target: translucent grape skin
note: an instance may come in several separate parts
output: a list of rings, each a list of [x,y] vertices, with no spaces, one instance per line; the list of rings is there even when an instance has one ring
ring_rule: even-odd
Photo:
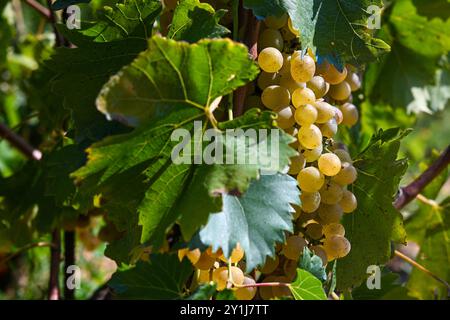
[[[342,82],[336,85],[332,85],[330,88],[328,95],[334,99],[338,101],[344,101],[348,99],[350,97],[351,93],[351,88],[349,84],[345,81],[342,81]]]
[[[314,162],[318,160],[323,151],[323,146],[321,145],[316,148],[312,149],[307,149],[302,146],[300,146],[298,150],[304,157],[307,163],[309,163]]]
[[[323,175],[317,168],[313,167],[308,167],[302,170],[301,170],[297,177],[298,183],[301,190],[305,192],[309,192],[311,193],[319,191],[322,187],[324,183],[325,179]]]
[[[294,80],[300,82],[309,82],[314,76],[316,69],[315,60],[308,55],[303,56],[296,54],[298,55],[292,55],[291,60],[291,75]]]
[[[343,115],[343,119],[342,124],[351,127],[355,125],[358,121],[359,117],[359,113],[357,109],[353,104],[349,103],[346,103],[340,107],[340,109]]]
[[[321,202],[321,197],[319,192],[311,192],[313,193],[306,192],[302,192],[300,196],[301,203],[301,207],[304,212],[309,213],[315,212],[319,207]]]
[[[318,114],[317,109],[313,106],[309,104],[305,104],[307,105],[300,106],[297,108],[294,115],[296,123],[302,126],[305,125],[310,125],[316,122]]]
[[[235,297],[239,300],[252,300],[256,295],[257,291],[257,287],[247,287],[243,288],[238,288],[238,289],[234,291]],[[256,283],[254,279],[250,277],[246,276],[245,277],[243,283],[243,285],[253,285]]]
[[[329,176],[334,176],[338,174],[341,170],[341,162],[338,156],[333,153],[326,153],[322,155],[321,155],[318,160],[318,167],[321,173],[322,172],[324,175]]]
[[[298,260],[300,256],[303,251],[303,249],[307,244],[305,240],[300,236],[295,235],[287,238],[286,242],[283,246],[283,247],[282,251],[285,257],[292,260]]]
[[[320,192],[321,198],[322,203],[330,205],[333,205],[338,203],[342,200],[344,191],[343,190],[341,186],[336,183],[331,181],[332,182],[328,182],[321,188]]]
[[[330,88],[325,81],[322,76],[314,76],[306,85],[307,87],[313,91],[316,97],[316,99],[319,99],[325,96]]]
[[[264,22],[268,28],[276,29],[280,29],[287,24],[288,19],[288,15],[286,13],[278,17],[276,16],[268,16],[264,21]]]
[[[324,101],[316,101],[314,104],[318,112],[318,114],[316,122],[320,124],[326,123],[327,122],[334,118],[335,114],[334,107]]]
[[[277,112],[278,117],[276,121],[277,121],[277,125],[282,129],[286,129],[294,126],[295,124],[295,120],[293,111],[291,106],[289,106]]]
[[[328,238],[335,235],[345,236],[345,229],[343,225],[338,223],[330,223],[332,224],[325,225],[323,228],[323,233],[326,238],[328,237]]]
[[[343,196],[339,203],[342,208],[344,213],[350,213],[356,210],[357,208],[357,199],[356,197],[351,191],[345,190],[343,194]]]
[[[267,47],[261,51],[258,57],[258,62],[262,70],[269,73],[273,73],[277,72],[282,68],[283,64],[284,61],[283,56],[280,51],[276,48],[272,47]]]
[[[289,91],[285,88],[280,86],[274,85],[266,88],[263,92],[261,96],[262,102],[267,108],[274,111],[278,111],[287,107],[290,105],[290,96]]]
[[[301,106],[308,104],[313,104],[317,101],[316,100],[314,93],[311,89],[307,88],[299,88],[294,91],[292,95],[292,102],[295,107],[298,108]]]
[[[282,35],[279,30],[268,28],[263,31],[260,35],[258,43],[258,47],[262,49],[269,48],[267,47],[272,47],[277,49],[280,51],[282,51],[284,47],[284,40]]]
[[[314,149],[322,145],[322,138],[323,138],[322,134],[320,130],[317,126],[312,124],[313,125],[306,126],[306,125],[301,127],[298,134],[298,139],[301,145],[308,149]]]
[[[317,212],[320,219],[320,222],[324,225],[330,224],[333,223],[339,223],[340,219],[342,218],[343,214],[342,208],[338,205],[337,204],[333,205],[321,204]]]
[[[325,238],[325,240],[323,246],[325,251],[326,251],[328,258],[329,261],[333,260],[337,258],[342,258],[346,256],[350,251],[351,249],[351,245],[349,241],[344,237],[342,236],[336,235],[329,238]]]
[[[357,171],[355,167],[351,164],[347,162],[342,163],[342,164],[340,172],[335,176],[331,179],[335,182],[343,186],[349,185],[354,183],[356,181],[357,177]]]

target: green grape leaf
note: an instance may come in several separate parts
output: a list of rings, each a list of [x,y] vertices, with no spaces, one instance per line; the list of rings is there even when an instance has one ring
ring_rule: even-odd
[[[353,299],[358,300],[388,300],[388,297],[396,296],[394,300],[412,300],[413,298],[409,296],[409,292],[407,288],[403,287],[399,278],[399,274],[394,273],[390,272],[384,272],[384,269],[380,279],[380,289],[369,289],[366,283],[364,283],[360,286],[352,290],[352,295]]]
[[[317,278],[322,281],[326,281],[327,279],[326,270],[324,266],[321,258],[308,249],[308,247],[305,247],[301,258],[298,264],[299,268],[307,271],[314,275]]]
[[[420,54],[425,56],[436,57],[446,54],[450,51],[450,22],[449,15],[444,19],[436,18],[430,19],[421,15],[419,10],[415,5],[414,0],[399,0],[394,3],[389,19],[397,32],[397,39],[403,46]],[[427,6],[434,7],[434,3],[445,3],[445,1],[427,1]],[[422,6],[422,10],[427,9]],[[434,10],[442,9],[438,7]]]
[[[217,292],[215,283],[211,282],[212,283],[204,284],[200,285],[195,291],[193,294],[188,297],[187,296],[187,300],[207,300],[211,299],[213,295]]]
[[[263,265],[267,256],[274,256],[276,242],[283,242],[285,238],[285,232],[293,232],[292,217],[293,208],[290,204],[299,204],[299,191],[297,187],[296,180],[286,175],[276,174],[274,175],[264,175],[258,180],[252,182],[246,193],[240,197],[228,194],[223,195],[223,207],[222,211],[211,215],[205,227],[201,229],[199,235],[201,242],[212,247],[214,252],[221,248],[225,256],[228,257],[239,242],[245,253],[246,265],[247,272],[257,267]]]
[[[446,281],[450,278],[450,269],[448,261],[450,261],[450,251],[448,245],[450,234],[450,198],[447,198],[435,207],[423,204],[420,205],[419,209],[406,224],[407,231],[411,233],[411,240],[416,242],[420,246],[420,250],[417,256],[416,261],[423,266],[442,279]],[[448,290],[446,286],[434,280],[431,280],[428,275],[414,268],[407,283],[407,287],[413,297],[426,300],[439,299],[446,299],[448,296]]]
[[[147,39],[152,36],[152,30],[155,20],[159,15],[162,9],[161,1],[157,0],[123,0],[123,2],[116,3],[113,7],[105,6],[103,15],[100,20],[90,27],[79,32],[91,38],[97,42],[107,42],[132,37]]]
[[[131,65],[125,67],[104,86],[97,100],[98,109],[112,119],[118,120],[134,126],[147,121],[163,117],[174,108],[181,106],[187,108],[196,108],[202,110],[213,107],[213,102],[256,77],[258,72],[256,64],[248,58],[247,49],[244,45],[235,43],[228,39],[218,40],[205,39],[195,44],[184,43],[155,36],[149,42],[147,50],[139,55]]]
[[[72,5],[74,5],[82,3],[88,3],[92,0],[57,0],[51,5],[52,10],[61,10],[66,8]]]
[[[286,1],[282,0],[243,0],[243,4],[245,8],[253,10],[255,16],[261,17],[274,16],[280,16],[285,13],[285,9],[283,3]]]
[[[288,286],[295,300],[325,300],[327,299],[326,295],[322,286],[322,282],[313,275],[307,271],[301,269],[297,269],[297,275],[295,281]]]
[[[202,3],[198,0],[181,0],[176,7],[171,25],[167,37],[176,40],[184,40],[193,43],[205,38],[219,38],[231,32],[228,29],[220,25],[219,22],[226,12],[225,10],[219,10],[216,12],[213,7],[206,3]]]
[[[389,46],[383,41],[374,37],[371,30],[367,29],[368,21],[372,14],[369,10],[369,7],[375,5],[382,9],[382,0],[349,0],[345,1],[341,0],[336,1],[316,0],[284,0],[283,3],[292,20],[293,26],[300,31],[300,37],[304,49],[311,48],[318,55],[339,66],[346,62],[358,65],[375,60],[380,56],[390,50]]]
[[[401,214],[392,206],[400,181],[407,167],[406,159],[397,160],[401,140],[409,131],[401,131],[397,128],[384,131],[380,130],[372,139],[368,146],[355,158],[354,164],[358,171],[358,180],[348,189],[353,192],[358,200],[358,207],[356,211],[343,217],[343,224],[346,231],[346,235],[352,246],[350,253],[344,258],[339,260],[337,267],[337,288],[341,290],[360,284],[367,276],[367,268],[372,265],[382,265],[390,259],[391,251],[391,241],[405,243],[406,234],[404,228]]]
[[[116,272],[108,283],[117,298],[124,299],[168,300],[181,299],[184,295],[184,285],[193,270],[192,266],[188,260],[179,261],[176,255],[160,254],[152,254],[150,258],[149,262],[138,262],[134,268],[128,270]]]

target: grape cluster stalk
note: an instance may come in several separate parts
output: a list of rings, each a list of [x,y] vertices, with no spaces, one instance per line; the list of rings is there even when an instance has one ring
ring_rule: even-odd
[[[348,188],[357,180],[357,172],[347,148],[334,140],[339,126],[353,127],[358,121],[359,115],[356,106],[352,104],[352,93],[360,89],[361,81],[355,67],[346,64],[341,71],[326,61],[319,63],[310,50],[303,53],[299,39],[300,33],[292,27],[292,23],[287,14],[280,17],[269,17],[264,20],[264,26],[258,42],[258,64],[262,70],[254,86],[248,90],[245,104],[246,108],[266,108],[276,113],[278,127],[295,137],[297,141],[290,145],[299,152],[292,160],[287,173],[297,178],[301,193],[300,198],[301,205],[295,208],[294,218],[295,232],[287,236],[285,243],[276,245],[276,256],[267,258],[265,265],[248,275],[244,273],[245,255],[240,246],[234,248],[229,261],[224,257],[221,251],[214,253],[211,248],[202,253],[199,249],[194,250],[184,249],[179,251],[180,260],[187,256],[197,270],[194,284],[215,282],[219,291],[228,288],[234,290],[237,299],[248,300],[256,297],[265,300],[284,297],[292,295],[288,287],[279,285],[252,287],[253,283],[290,283],[295,279],[298,262],[306,246],[321,258],[324,266],[333,260],[342,258],[349,254],[352,246],[345,236],[345,229],[341,222],[343,215],[353,213],[357,207],[357,198]]]

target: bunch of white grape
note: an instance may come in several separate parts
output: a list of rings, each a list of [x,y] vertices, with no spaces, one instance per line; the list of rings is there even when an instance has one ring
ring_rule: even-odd
[[[343,146],[339,146],[334,140],[339,125],[354,126],[358,121],[359,116],[357,108],[352,104],[352,92],[359,90],[361,86],[360,78],[353,67],[348,65],[339,70],[333,65],[325,61],[318,64],[314,55],[308,50],[306,54],[301,51],[292,50],[292,34],[299,34],[292,27],[290,19],[286,16],[265,19],[267,28],[261,34],[258,62],[262,71],[257,81],[257,86],[261,92],[260,97],[254,91],[247,99],[248,106],[264,106],[278,114],[277,125],[298,139],[294,146],[300,154],[292,159],[289,174],[296,176],[301,193],[301,207],[297,209],[296,218],[297,234],[290,236],[280,252],[289,260],[297,261],[306,245],[323,259],[324,264],[347,255],[351,247],[350,243],[345,237],[345,230],[340,222],[343,215],[353,212],[357,207],[357,199],[347,186],[354,184],[358,174],[349,154]]]

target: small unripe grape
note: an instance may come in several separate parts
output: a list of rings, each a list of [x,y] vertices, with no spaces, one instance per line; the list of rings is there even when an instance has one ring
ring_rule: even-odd
[[[302,154],[299,155],[292,158],[291,157],[291,162],[288,174],[293,175],[294,175],[298,174],[301,170],[305,168],[306,162]]]
[[[349,154],[346,150],[342,149],[336,149],[334,152],[339,158],[340,159],[342,163],[347,162],[351,164],[353,162]]]
[[[274,73],[279,71],[282,68],[283,64],[283,56],[280,51],[276,48],[272,47],[266,47],[265,49],[261,51],[258,57],[258,61],[259,65],[263,71],[270,73]]]
[[[314,254],[320,257],[322,261],[323,266],[326,266],[328,262],[328,260],[326,252],[323,247],[324,246],[319,245],[311,247],[312,251],[313,249]]]
[[[320,129],[322,133],[323,137],[330,138],[334,137],[336,134],[338,130],[338,126],[335,119],[334,118],[329,121],[319,126]]]
[[[350,97],[351,93],[351,88],[349,84],[345,81],[342,82],[336,85],[332,85],[330,88],[328,95],[334,99],[339,101],[343,101],[348,99]]]
[[[322,138],[323,138],[322,134],[320,130],[317,126],[313,125],[308,125],[310,126],[302,126],[299,131],[298,135],[298,139],[302,146],[306,147],[308,149],[314,149],[322,145]]]
[[[314,105],[318,112],[318,116],[316,122],[320,124],[325,123],[331,120],[335,115],[335,110],[333,106],[324,101],[318,101],[314,103]]]
[[[306,225],[306,229],[305,233],[312,239],[314,240],[318,240],[322,238],[323,234],[322,230],[322,226],[318,223],[317,222],[313,222]]]
[[[338,156],[333,153],[325,153],[319,157],[318,163],[318,167],[319,169],[324,175],[329,176],[334,176],[338,174],[340,172],[341,168],[341,162]]]
[[[300,32],[295,28],[294,27],[292,23],[292,21],[289,17],[288,19],[288,23],[287,24],[289,29],[292,33],[298,37],[300,34]]]
[[[314,93],[311,89],[307,88],[298,88],[300,89],[296,89],[292,95],[292,102],[295,107],[298,108],[303,105],[309,104],[313,104],[317,101],[316,100]]]
[[[296,110],[294,116],[295,120],[299,125],[304,126],[310,125],[316,122],[318,114],[317,109],[313,106],[309,104],[305,104],[307,105],[299,106]]]
[[[321,197],[319,192],[311,192],[313,193],[306,192],[302,192],[300,196],[301,203],[301,207],[304,212],[309,213],[315,212],[318,209],[321,202]]]
[[[338,235],[341,236],[345,236],[345,229],[343,225],[339,223],[333,223],[323,226],[323,232],[324,236],[328,238],[332,236]]]
[[[291,75],[294,80],[300,82],[306,82],[310,81],[313,77],[316,70],[314,59],[307,55],[303,56],[299,55],[293,55],[291,59]]]
[[[289,288],[286,286],[274,286],[272,289],[273,293],[275,297],[284,297],[291,296],[291,292]],[[283,276],[279,276],[274,279],[275,282],[285,283],[289,283],[289,279],[287,277]]]
[[[212,282],[213,280],[216,284],[216,289],[219,291],[224,291],[222,290],[226,289],[228,280],[228,268],[226,267],[222,267],[215,269],[212,274]]]
[[[203,252],[200,257],[198,261],[194,264],[194,267],[201,270],[208,270],[212,268],[214,264],[215,260],[215,259],[210,256],[205,252]]]
[[[304,192],[310,192],[310,193],[319,191],[323,185],[325,180],[324,176],[317,168],[313,167],[308,167],[302,170],[301,170],[297,177],[297,179],[300,189]]]
[[[351,127],[355,125],[358,121],[359,117],[359,113],[357,109],[353,104],[349,103],[346,103],[340,107],[340,109],[343,115],[343,119],[342,124]]]
[[[350,213],[356,210],[357,206],[357,200],[354,194],[351,192],[347,190],[345,190],[342,198],[340,202],[339,203],[342,208],[344,213]]]
[[[281,76],[279,83],[279,85],[287,89],[290,93],[292,95],[297,89],[301,89],[306,87],[306,85],[305,83],[297,82],[291,78],[290,74],[288,74]]]
[[[322,224],[325,225],[332,223],[339,223],[339,222],[342,217],[343,213],[342,208],[338,205],[337,204],[333,205],[321,204],[318,210],[318,215]]]
[[[260,49],[264,49],[270,47],[276,48],[280,51],[282,51],[284,47],[284,40],[281,33],[277,30],[276,29],[268,28],[263,31],[259,37],[258,46]]]
[[[277,125],[282,129],[292,128],[295,124],[295,120],[293,111],[291,106],[289,106],[277,112],[278,117],[276,121],[277,121]]]
[[[355,182],[357,178],[357,171],[355,167],[349,163],[347,162],[346,162],[342,164],[341,171],[335,176],[334,176],[332,180],[337,183],[343,186],[349,185]]]
[[[281,77],[276,73],[268,73],[264,71],[262,71],[259,76],[257,80],[258,87],[262,90],[263,90],[268,87],[274,85],[279,85],[280,83]]]
[[[298,149],[301,154],[303,154],[304,157],[307,163],[309,163],[317,161],[322,153],[323,149],[323,145],[321,145],[316,148],[312,149],[307,149],[302,146]]]
[[[290,105],[290,96],[289,91],[285,88],[280,86],[274,85],[266,88],[263,92],[261,98],[264,105],[269,109],[274,111],[278,111]]]
[[[295,235],[287,238],[286,242],[283,246],[282,252],[285,257],[292,260],[296,260],[297,261],[302,253],[304,248],[307,244],[305,240],[300,236]]]
[[[244,288],[239,288],[234,292],[235,296],[238,300],[252,300],[255,296],[257,291],[257,287],[246,287]],[[243,285],[253,285],[256,283],[254,279],[250,277],[246,276],[244,279]]]
[[[288,19],[288,15],[286,13],[282,15],[277,17],[278,16],[268,16],[264,21],[264,22],[268,28],[277,29],[279,29],[286,25]]]
[[[274,258],[268,257],[267,258],[265,263],[263,267],[260,271],[264,274],[269,274],[275,271],[277,268],[279,264],[279,259],[277,255],[276,254]]]
[[[327,182],[320,190],[320,198],[322,199],[322,203],[329,204],[337,204],[340,200],[341,202],[344,192],[344,191],[341,186],[334,182]]]
[[[358,74],[352,72],[348,72],[348,74],[346,78],[346,82],[350,85],[352,93],[353,92],[359,90],[361,87],[361,81],[358,75]]]
[[[336,235],[329,238],[326,238],[323,245],[325,251],[326,251],[328,259],[331,261],[331,260],[344,257],[349,253],[351,249],[351,245],[350,243],[345,237]]]
[[[323,78],[324,77],[319,76],[315,76],[305,85],[314,92],[316,99],[319,99],[323,97],[327,94],[329,87]]]

